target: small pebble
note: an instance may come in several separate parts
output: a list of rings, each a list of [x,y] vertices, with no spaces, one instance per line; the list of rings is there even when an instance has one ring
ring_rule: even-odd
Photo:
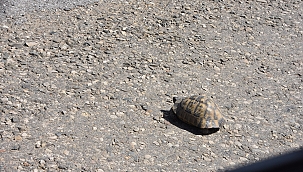
[[[64,150],[63,152],[65,155],[69,155],[69,151],[68,150]]]
[[[220,72],[220,68],[216,66],[214,66],[214,70],[217,72]]]
[[[239,141],[235,141],[235,143],[233,143],[239,147],[243,146],[242,145]]]
[[[215,143],[211,140],[209,140],[209,144],[213,144]]]
[[[242,125],[240,124],[236,124],[234,125],[235,129],[237,129],[238,130],[242,128]]]
[[[147,111],[148,107],[147,105],[141,105],[142,109],[146,111]]]
[[[144,156],[145,159],[149,159],[153,156],[147,154],[147,155]]]
[[[29,47],[31,47],[37,45],[39,43],[33,42],[26,42],[25,45]]]
[[[37,148],[40,148],[41,146],[41,141],[37,141],[35,144],[36,149]]]
[[[131,142],[130,144],[130,148],[131,150],[135,150],[136,144],[137,146],[136,142]]]
[[[239,157],[240,161],[248,161],[248,159],[244,157],[240,157],[240,159]]]
[[[13,150],[19,150],[20,149],[20,145],[15,145],[10,149]]]
[[[50,138],[48,139],[54,140],[58,139],[58,136],[54,135],[47,138]]]
[[[213,161],[211,159],[207,157],[203,157],[203,161],[204,160],[208,162],[209,162]]]
[[[138,132],[140,130],[139,127],[135,127],[133,130],[134,132]]]
[[[26,133],[22,133],[21,136],[23,137],[27,137],[29,135]]]
[[[85,117],[89,117],[91,115],[89,113],[85,112],[81,113],[81,115]]]
[[[233,162],[229,162],[229,165],[233,166],[234,165],[237,163]]]
[[[115,119],[119,118],[115,115],[110,115],[110,118]]]
[[[158,146],[160,145],[159,142],[155,141],[152,143]]]
[[[43,165],[47,162],[45,160],[41,160],[40,159],[39,164]]]

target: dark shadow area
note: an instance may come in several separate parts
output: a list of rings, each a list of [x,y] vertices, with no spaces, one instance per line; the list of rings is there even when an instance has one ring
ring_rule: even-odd
[[[177,126],[177,127],[192,133],[196,135],[208,135],[217,132],[219,130],[218,128],[204,129],[199,128],[188,124],[182,121],[174,114],[172,110],[161,110],[161,111],[163,114],[163,118],[167,121],[173,125]]]
[[[303,148],[300,149],[289,153],[288,153],[278,156],[265,160],[261,161],[242,167],[232,170],[228,171],[231,172],[302,172],[303,170]]]

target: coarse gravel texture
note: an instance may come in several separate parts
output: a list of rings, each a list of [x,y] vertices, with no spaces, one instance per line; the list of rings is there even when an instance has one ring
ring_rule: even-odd
[[[32,13],[36,11],[43,11],[53,9],[60,9],[69,10],[75,7],[76,6],[83,6],[86,4],[92,3],[94,2],[98,2],[98,0],[1,0],[0,3],[0,20],[2,20],[6,18],[7,17],[14,18],[18,18],[17,22],[23,22],[24,19],[23,16],[29,13]]]
[[[303,112],[302,108],[303,96],[303,23],[303,1],[268,1],[264,0],[248,1],[198,1],[140,1],[130,0],[128,1],[101,1],[84,6],[67,9],[52,9],[27,13],[22,16],[22,22],[16,17],[8,17],[0,23],[0,143],[0,169],[4,171],[198,171],[217,171],[230,169],[303,147]],[[187,96],[197,94],[205,94],[213,98],[226,119],[226,124],[218,132],[208,135],[196,134],[193,128],[184,124],[170,113],[173,96]]]

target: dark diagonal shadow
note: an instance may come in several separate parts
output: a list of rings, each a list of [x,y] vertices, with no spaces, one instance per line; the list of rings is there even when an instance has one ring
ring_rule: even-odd
[[[173,112],[172,110],[161,110],[161,111],[163,114],[163,118],[167,121],[173,125],[177,126],[177,127],[192,133],[196,135],[208,135],[217,132],[219,130],[218,128],[204,129],[199,128],[185,123],[178,118]]]

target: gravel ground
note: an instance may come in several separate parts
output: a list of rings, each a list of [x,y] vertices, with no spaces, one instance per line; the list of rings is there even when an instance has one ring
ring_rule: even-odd
[[[16,18],[20,19],[17,21],[20,22],[25,19],[21,17],[31,12],[38,11],[43,11],[51,9],[62,9],[69,10],[76,6],[82,6],[89,3],[98,2],[98,0],[12,0],[1,0],[0,3],[0,19],[4,19],[7,17]]]
[[[0,115],[0,171],[99,171],[217,171],[230,169],[303,147],[303,102],[303,23],[303,1],[269,1],[264,0],[248,1],[198,1],[140,1],[130,0],[128,1],[102,1],[84,6],[72,8],[54,9],[30,12],[20,16],[8,17],[1,22],[0,39]],[[187,96],[195,94],[205,94],[212,97],[221,109],[227,122],[221,130],[210,135],[197,135],[194,129],[184,124],[170,113],[173,96]]]

